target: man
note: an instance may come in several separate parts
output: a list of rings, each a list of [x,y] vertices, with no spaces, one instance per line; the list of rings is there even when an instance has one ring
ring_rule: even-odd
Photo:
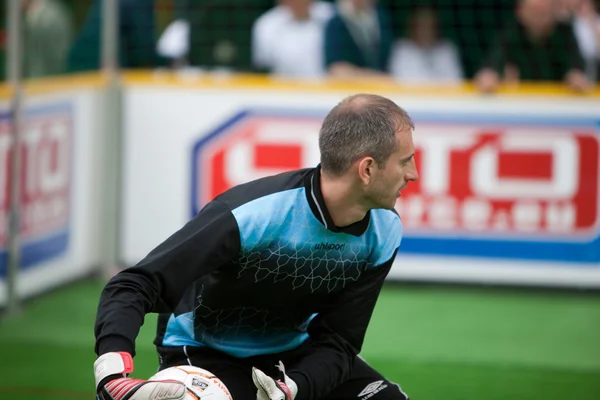
[[[35,78],[60,75],[66,72],[67,56],[72,37],[73,24],[72,17],[69,11],[61,1],[51,0],[23,0],[21,4],[23,15],[23,77],[28,78]]]
[[[252,30],[252,55],[254,66],[259,70],[263,70],[279,77],[286,78],[318,79],[323,77],[325,73],[323,58],[323,36],[325,24],[334,15],[334,5],[323,1],[303,0],[278,0],[277,5],[259,17],[254,23]]]
[[[387,9],[377,5],[376,0],[337,0],[336,14],[328,22],[325,28],[324,49],[325,67],[330,77],[355,80],[359,79],[364,82],[383,83],[388,84],[394,82],[389,72],[389,61],[393,43],[393,34],[392,23]]]
[[[152,383],[124,378],[133,368],[134,342],[146,313],[174,310],[159,326],[157,340],[161,369],[176,365],[189,364],[208,369],[223,381],[235,400],[260,399],[304,400],[309,399],[356,398],[367,394],[374,399],[407,399],[398,385],[392,384],[358,357],[379,292],[395,258],[401,240],[402,228],[400,219],[393,209],[402,189],[418,177],[414,161],[413,124],[408,114],[388,98],[362,94],[347,98],[331,110],[324,120],[319,137],[321,162],[317,167],[280,174],[237,186],[222,194],[205,206],[199,214],[137,264],[113,277],[101,295],[96,324],[96,351],[99,356],[95,364],[96,385],[101,399],[118,399],[137,390],[130,399],[146,399],[151,392],[170,393],[171,397],[183,396],[176,384],[165,382]]]
[[[442,35],[438,15],[434,8],[426,6],[417,6],[412,9],[409,17],[406,37],[395,41],[390,60],[390,73],[398,82],[412,84],[417,83],[426,84],[460,84],[464,77],[461,64],[459,51],[453,42]]]
[[[155,17],[154,2],[150,0],[117,0],[118,12],[118,65],[123,68],[133,69],[152,68],[160,65],[164,62],[155,51]],[[101,52],[103,0],[93,0],[82,27],[79,31],[69,51],[67,60],[69,72],[76,72],[96,70],[102,68]]]
[[[570,0],[564,2],[569,3],[566,10],[569,14],[562,16],[563,20],[567,22],[571,22],[578,46],[585,63],[585,69],[586,75],[591,82],[596,82],[600,81],[600,0]]]
[[[566,24],[558,23],[555,19],[553,4],[552,0],[518,0],[516,14],[517,20],[501,33],[492,48],[483,69],[479,71],[475,78],[475,84],[482,92],[490,92],[495,90],[500,83],[500,77],[504,75],[504,80],[510,83],[515,83],[519,81],[563,81],[570,88],[577,91],[583,91],[589,89],[589,82],[584,73],[584,65],[571,26]]]

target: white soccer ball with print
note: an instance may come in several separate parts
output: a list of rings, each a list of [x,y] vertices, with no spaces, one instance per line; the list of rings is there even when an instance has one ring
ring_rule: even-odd
[[[152,376],[149,380],[175,380],[184,383],[187,389],[185,400],[232,400],[230,393],[222,381],[209,371],[198,367],[183,365],[165,369]]]

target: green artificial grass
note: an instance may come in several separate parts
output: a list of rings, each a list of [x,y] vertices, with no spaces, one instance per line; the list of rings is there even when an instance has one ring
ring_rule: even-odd
[[[600,296],[575,293],[445,287],[390,286],[385,288],[375,311],[362,356],[391,380],[400,384],[413,400],[493,400],[497,399],[546,400],[553,399],[600,400]],[[94,281],[81,282],[37,298],[25,304],[20,314],[0,321],[0,399],[21,400],[47,399],[81,400],[94,398],[92,365],[95,360],[93,326],[101,283]],[[156,371],[157,360],[152,343],[155,327],[155,315],[148,315],[138,338],[135,377],[148,377]]]

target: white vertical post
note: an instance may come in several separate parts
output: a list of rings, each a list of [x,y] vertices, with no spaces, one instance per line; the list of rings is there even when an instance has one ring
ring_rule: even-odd
[[[102,0],[102,44],[101,49],[102,71],[107,81],[104,99],[104,122],[101,175],[102,198],[101,225],[102,272],[109,277],[119,266],[120,256],[119,246],[120,242],[121,176],[122,141],[121,134],[122,129],[121,120],[121,101],[118,52],[119,44],[119,13],[118,0]]]
[[[22,61],[20,0],[8,0],[7,5],[8,48],[7,57],[7,69],[10,87],[12,91],[12,97],[10,105],[11,127],[11,150],[12,155],[10,167],[10,186],[8,236],[7,248],[8,252],[7,291],[7,314],[11,315],[17,311],[19,304],[17,289],[17,279],[21,261],[20,242],[20,198],[21,162],[20,139],[22,127],[22,103],[23,99],[22,82]]]

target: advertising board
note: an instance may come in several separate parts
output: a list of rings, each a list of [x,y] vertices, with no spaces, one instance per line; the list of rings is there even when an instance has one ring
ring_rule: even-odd
[[[489,119],[466,115],[446,117],[415,114],[413,118],[417,128],[414,135],[417,167],[421,178],[408,186],[396,206],[405,227],[404,252],[582,262],[600,262],[600,232],[598,207],[599,177],[599,137],[595,120],[515,118],[496,115]],[[191,215],[195,214],[211,199],[232,186],[275,173],[313,166],[319,162],[318,133],[323,114],[308,115],[304,110],[242,110],[201,138],[193,148],[191,184],[192,190]]]
[[[21,163],[20,198],[20,219],[21,265],[24,269],[64,253],[68,247],[70,218],[70,202],[72,163],[71,153],[73,146],[73,112],[70,103],[61,103],[26,110],[19,150]],[[12,146],[11,125],[8,112],[0,115],[0,277],[5,275],[7,262],[6,251],[11,193],[11,160],[16,149]]]
[[[600,218],[599,209],[600,109],[593,99],[537,99],[533,101],[510,98],[483,99],[472,97],[450,99],[431,97],[410,98],[391,95],[392,99],[408,110],[415,123],[414,139],[419,180],[410,184],[395,206],[404,224],[404,236],[398,258],[390,274],[390,279],[600,287]],[[133,89],[128,94],[127,147],[137,151],[128,162],[123,246],[126,262],[135,263],[188,220],[216,195],[239,183],[291,169],[315,166],[319,162],[318,133],[322,118],[346,93],[312,93],[236,91],[182,91],[175,88]],[[157,163],[142,154],[158,154],[162,161]],[[168,113],[158,111],[167,101],[171,106]]]
[[[16,291],[19,298],[24,299],[81,277],[98,268],[100,257],[99,222],[101,217],[97,211],[102,198],[98,188],[100,166],[98,152],[102,129],[101,94],[97,89],[81,87],[74,90],[28,95],[24,104],[21,137],[19,150],[21,158],[20,195],[20,249],[21,263],[16,282]],[[0,308],[7,301],[7,247],[12,175],[10,168],[15,149],[12,143],[10,117],[8,104],[0,102]]]

